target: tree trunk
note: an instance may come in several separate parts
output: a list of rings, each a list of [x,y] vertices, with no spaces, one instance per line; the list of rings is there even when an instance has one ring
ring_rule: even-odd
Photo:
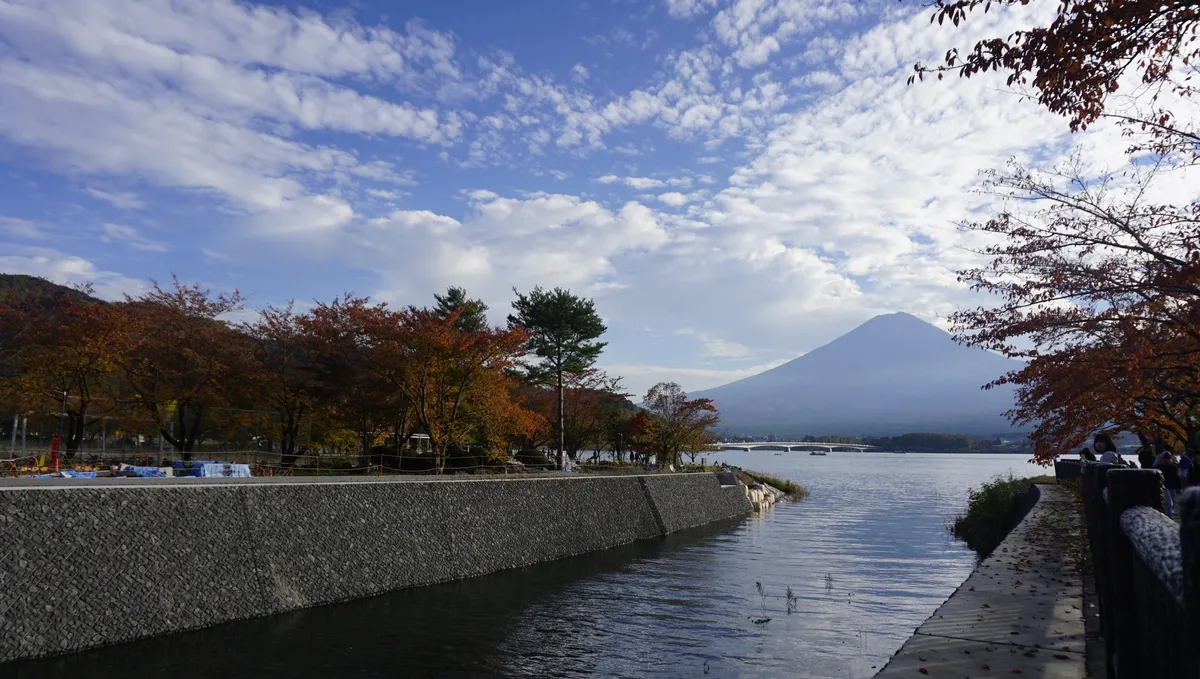
[[[280,450],[281,454],[280,463],[281,467],[291,467],[296,465],[296,457],[295,453],[297,445],[298,428],[299,424],[298,419],[288,414],[283,419],[281,423],[281,446]]]

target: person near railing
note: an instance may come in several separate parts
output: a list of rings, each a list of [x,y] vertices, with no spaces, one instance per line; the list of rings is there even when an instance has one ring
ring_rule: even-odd
[[[1196,483],[1192,480],[1193,452],[1191,446],[1187,446],[1179,457],[1178,468],[1182,488],[1185,489]]]
[[[1155,442],[1150,439],[1146,434],[1138,432],[1138,436],[1141,444],[1137,450],[1139,465],[1144,469],[1151,469],[1156,459],[1155,452]],[[1161,437],[1157,440],[1161,441]]]
[[[1161,437],[1157,437],[1154,443],[1154,459],[1151,468],[1155,467],[1167,457],[1174,458],[1174,449]]]
[[[1100,433],[1094,436],[1093,443],[1093,447],[1096,453],[1100,455],[1098,462],[1114,464],[1125,464],[1117,450],[1112,438],[1108,434]]]
[[[1096,457],[1089,447],[1084,447],[1080,453],[1080,459],[1083,461],[1092,462],[1096,462]]]
[[[1175,502],[1182,488],[1178,465],[1172,452],[1169,448],[1158,453],[1153,464],[1153,468],[1158,470],[1163,474],[1164,497],[1164,511],[1169,517],[1174,517],[1174,510]]]

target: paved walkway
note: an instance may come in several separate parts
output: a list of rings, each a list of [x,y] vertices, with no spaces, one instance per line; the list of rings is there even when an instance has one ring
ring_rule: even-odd
[[[1039,485],[1040,499],[1019,526],[1004,541],[915,633],[875,677],[879,679],[934,677],[1010,677],[1015,675],[1059,679],[1082,679],[1086,676],[1083,578],[1070,564],[1069,544],[1079,540],[1080,519],[1063,487]]]

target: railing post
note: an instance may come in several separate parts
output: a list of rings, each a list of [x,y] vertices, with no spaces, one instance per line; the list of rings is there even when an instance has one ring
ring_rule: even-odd
[[[1180,535],[1184,597],[1184,618],[1186,628],[1181,636],[1193,640],[1197,639],[1200,634],[1200,487],[1194,487],[1186,490],[1181,498],[1180,511],[1181,530]],[[1185,668],[1191,672],[1188,676],[1200,676],[1200,650],[1194,643],[1188,648],[1179,650],[1186,655]]]
[[[1110,620],[1111,637],[1106,634],[1106,643],[1117,679],[1140,679],[1140,653],[1142,644],[1139,631],[1154,634],[1155,630],[1138,630],[1134,583],[1134,554],[1132,544],[1124,533],[1120,521],[1122,513],[1132,506],[1147,506],[1161,512],[1163,508],[1163,478],[1160,471],[1116,468],[1107,472],[1107,526],[1111,604],[1103,614]]]
[[[1082,461],[1071,459],[1065,460],[1054,460],[1055,475],[1057,480],[1066,480],[1080,478],[1082,471]]]
[[[1108,473],[1114,466],[1107,463],[1090,463],[1083,464],[1081,485],[1084,502],[1084,516],[1092,558],[1094,582],[1096,588],[1102,635],[1107,639],[1112,637],[1111,626],[1112,617],[1108,612],[1111,608],[1111,579],[1109,575],[1107,506],[1103,495]],[[1115,679],[1113,656],[1114,648],[1110,645],[1106,645],[1106,655],[1107,679]]]

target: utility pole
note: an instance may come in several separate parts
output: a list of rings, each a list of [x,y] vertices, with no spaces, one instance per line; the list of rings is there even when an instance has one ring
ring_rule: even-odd
[[[19,414],[14,414],[13,427],[11,434],[10,451],[10,458],[15,457],[15,449],[17,436],[17,432],[19,425]]]
[[[60,414],[59,431],[60,437],[67,432],[65,432],[65,421],[67,413],[67,402],[68,394],[67,390],[62,392],[63,397],[62,410]]]
[[[565,464],[565,408],[564,389],[561,368],[558,375],[558,420],[559,438],[557,456],[558,468],[561,471]]]

